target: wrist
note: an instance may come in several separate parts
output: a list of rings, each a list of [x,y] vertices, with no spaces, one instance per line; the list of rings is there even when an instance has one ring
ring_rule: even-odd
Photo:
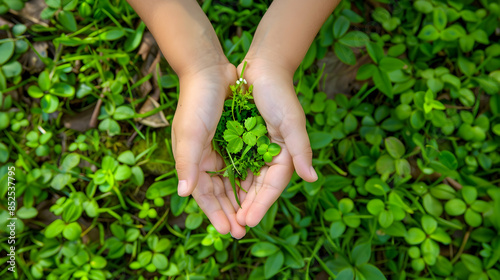
[[[280,62],[277,62],[272,59],[270,59],[259,57],[252,57],[247,55],[242,63],[238,66],[237,71],[238,75],[241,72],[244,62],[248,62],[244,73],[244,77],[250,84],[259,83],[272,83],[277,81],[284,82],[293,83],[293,77],[295,70]]]

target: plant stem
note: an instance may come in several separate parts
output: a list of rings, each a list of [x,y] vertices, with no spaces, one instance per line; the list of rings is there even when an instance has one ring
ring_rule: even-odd
[[[470,235],[470,228],[465,234],[461,245],[459,249],[459,250],[455,256],[451,261],[452,264],[456,263],[460,257],[464,250],[465,246],[466,245]]]

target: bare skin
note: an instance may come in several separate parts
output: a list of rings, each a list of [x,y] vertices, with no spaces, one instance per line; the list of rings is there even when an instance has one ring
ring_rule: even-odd
[[[314,0],[314,6],[310,1],[296,0],[275,0],[260,23],[249,51],[245,59],[248,63],[245,75],[247,82],[254,85],[254,96],[257,107],[266,121],[271,140],[282,147],[281,153],[267,166],[262,169],[260,176],[248,176],[242,185],[248,192],[239,191],[242,208],[235,201],[232,188],[227,179],[215,176],[211,177],[205,172],[222,169],[223,160],[212,148],[211,142],[221,115],[224,100],[229,93],[229,85],[235,83],[242,66],[236,69],[225,57],[211,24],[195,0],[127,0],[141,17],[154,35],[165,57],[180,78],[180,96],[172,127],[173,150],[179,179],[178,193],[182,196],[192,195],[217,230],[223,234],[230,232],[234,238],[243,238],[246,225],[253,227],[258,224],[269,208],[281,194],[295,170],[300,177],[309,182],[317,180],[317,176],[312,166],[312,153],[306,129],[305,115],[294,91],[293,75],[321,26],[340,0]]]

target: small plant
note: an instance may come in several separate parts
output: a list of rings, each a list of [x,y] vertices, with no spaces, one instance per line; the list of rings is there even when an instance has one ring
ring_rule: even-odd
[[[252,171],[254,175],[259,175],[259,171],[266,163],[270,163],[274,157],[280,153],[281,147],[275,143],[271,143],[269,138],[266,136],[267,130],[264,120],[260,114],[255,104],[251,102],[253,100],[252,93],[253,87],[251,84],[245,91],[246,80],[243,79],[243,74],[246,66],[245,62],[240,78],[236,81],[236,85],[231,85],[232,98],[225,101],[224,105],[224,109],[213,140],[214,149],[219,153],[224,160],[226,167],[218,171],[208,173],[222,175],[229,178],[234,191],[236,200],[241,207],[240,203],[236,190],[236,184],[241,188],[240,180],[245,180],[248,174],[248,168]]]

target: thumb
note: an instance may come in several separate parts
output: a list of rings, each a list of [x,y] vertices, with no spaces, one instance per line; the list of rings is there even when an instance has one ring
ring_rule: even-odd
[[[285,118],[285,123],[280,124],[280,132],[284,139],[285,144],[289,152],[292,157],[294,166],[297,173],[304,181],[313,182],[317,180],[318,176],[312,165],[312,155],[313,155],[309,139],[306,128],[305,116],[303,114],[299,117],[295,117],[291,120]]]
[[[192,129],[186,129],[184,127],[176,130],[173,128],[172,138],[174,158],[175,158],[175,168],[176,168],[179,181],[178,186],[178,192],[179,196],[189,196],[197,185],[198,181],[199,167],[203,149],[203,144],[198,133]]]

